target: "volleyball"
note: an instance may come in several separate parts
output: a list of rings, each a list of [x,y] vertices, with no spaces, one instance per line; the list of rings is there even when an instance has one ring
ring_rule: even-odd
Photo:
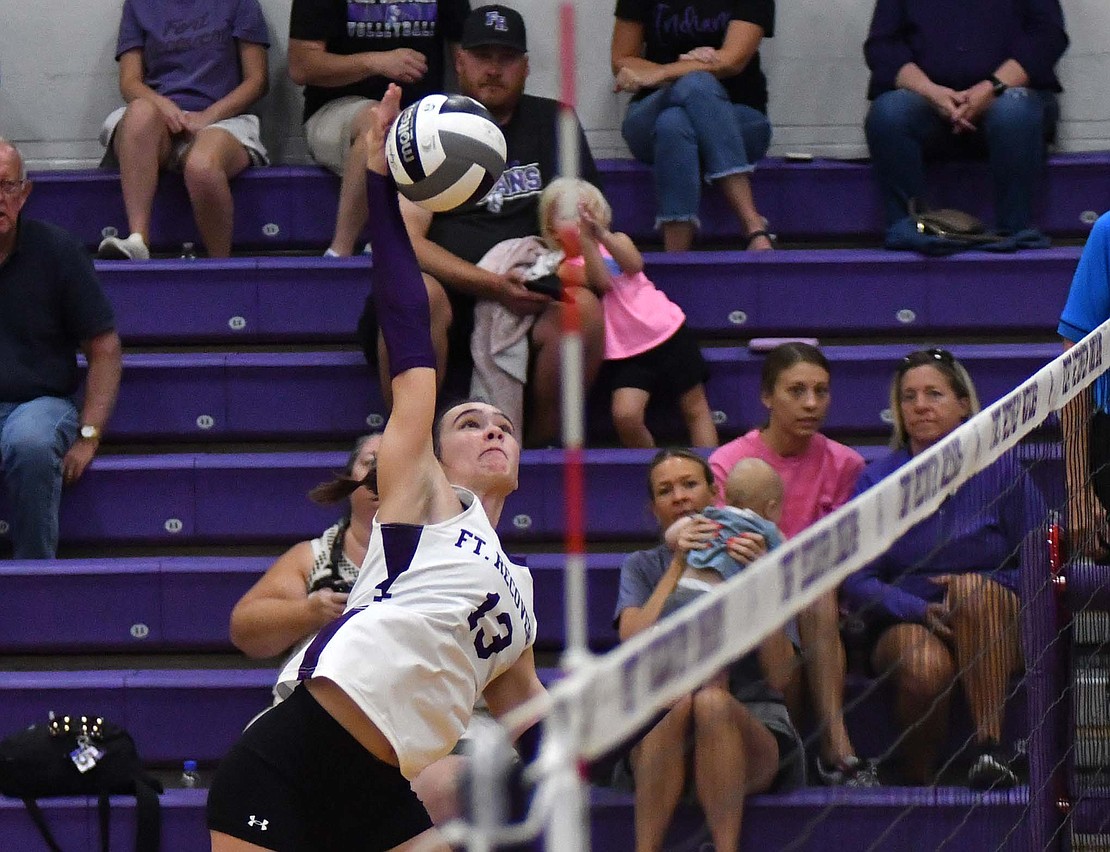
[[[486,195],[505,169],[506,145],[503,134],[488,111],[476,100],[462,95],[433,94],[423,97],[402,111],[391,126],[386,141],[386,154],[390,170],[401,194],[417,204],[433,212],[445,212],[480,200]]]

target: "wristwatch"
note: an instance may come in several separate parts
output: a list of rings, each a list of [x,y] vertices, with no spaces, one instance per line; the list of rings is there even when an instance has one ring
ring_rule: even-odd
[[[90,424],[85,424],[80,427],[79,434],[81,439],[88,440],[98,440],[100,437],[100,431],[98,427]]]
[[[996,75],[993,74],[988,77],[988,81],[992,84],[992,89],[994,97],[1000,97],[1009,87],[1008,85],[999,79]]]

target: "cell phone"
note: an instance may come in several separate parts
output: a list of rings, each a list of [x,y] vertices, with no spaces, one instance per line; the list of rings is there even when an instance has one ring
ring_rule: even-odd
[[[309,593],[323,589],[329,589],[336,592],[345,593],[349,593],[353,587],[352,583],[345,581],[338,577],[332,576],[325,576],[316,581],[309,590]]]
[[[556,272],[564,257],[563,251],[551,251],[540,255],[532,265],[524,272],[523,281],[526,289],[558,299],[562,299],[562,283]]]

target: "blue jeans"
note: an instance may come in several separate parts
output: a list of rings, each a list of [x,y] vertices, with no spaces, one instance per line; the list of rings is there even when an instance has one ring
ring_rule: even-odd
[[[950,123],[936,113],[924,97],[903,89],[886,92],[875,99],[866,117],[865,130],[871,157],[881,189],[888,226],[907,215],[906,201],[925,196],[925,160],[988,156],[995,189],[995,213],[997,230],[1013,233],[1030,227],[1032,219],[1032,198],[1035,182],[1044,164],[1047,141],[1053,138],[1059,109],[1053,92],[1016,87],[1009,89],[993,102],[979,120],[979,129],[973,134],[952,134]]]
[[[7,494],[11,521],[11,534],[15,559],[42,559],[55,557],[59,536],[59,511],[62,486],[62,458],[76,439],[79,413],[70,398],[40,397],[23,403],[0,403],[0,457]]]
[[[685,76],[640,100],[630,104],[622,125],[622,135],[633,155],[642,162],[655,165],[654,174],[658,204],[657,228],[660,222],[687,221],[697,224],[702,172],[707,183],[731,174],[752,172],[755,163],[766,154],[771,138],[771,126],[766,116],[753,108],[731,102],[719,81],[707,72],[695,72]]]

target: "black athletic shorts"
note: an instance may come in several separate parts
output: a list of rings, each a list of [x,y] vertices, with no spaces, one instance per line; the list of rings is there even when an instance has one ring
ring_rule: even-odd
[[[207,814],[208,828],[278,852],[374,852],[388,850],[432,827],[428,813],[398,769],[372,756],[319,705],[303,685],[287,699],[262,715],[247,729],[221,763],[209,792]]]
[[[603,367],[603,380],[607,389],[636,388],[649,393],[677,397],[698,385],[707,382],[709,374],[708,369],[694,335],[684,323],[670,338],[652,349],[628,358],[605,361]]]

